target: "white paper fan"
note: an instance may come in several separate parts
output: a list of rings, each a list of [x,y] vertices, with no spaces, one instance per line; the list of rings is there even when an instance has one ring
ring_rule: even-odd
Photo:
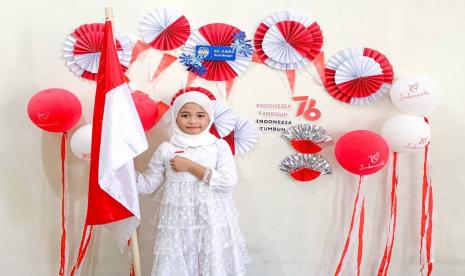
[[[350,58],[345,61],[336,69],[335,80],[336,84],[345,82],[362,77],[366,77],[370,76],[381,75],[382,71],[381,66],[376,61],[371,58],[363,56],[357,56]]]
[[[242,154],[249,151],[256,144],[258,140],[258,133],[256,129],[248,119],[238,118],[236,125],[234,129],[234,136],[235,154]]]
[[[230,108],[231,107],[226,106],[223,102],[217,100],[213,102],[214,116],[214,118],[213,123],[217,131],[221,138],[225,136],[230,133],[235,127],[237,119],[237,117]]]
[[[169,26],[175,22],[178,18],[182,16],[182,14],[180,11],[172,9],[160,8],[150,12],[141,20],[139,29],[141,36],[146,43],[150,43],[161,33]]]

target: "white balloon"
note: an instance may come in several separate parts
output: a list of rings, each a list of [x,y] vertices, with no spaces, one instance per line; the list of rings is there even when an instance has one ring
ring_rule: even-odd
[[[405,113],[415,115],[419,115],[423,116],[433,111],[439,105],[441,97],[438,83],[428,76],[413,76],[411,77],[404,77],[395,81],[390,90],[390,97],[394,105],[400,110]]]
[[[381,131],[382,135],[388,143],[391,150],[397,152],[415,152],[421,150],[429,143],[431,136],[431,130],[428,124],[422,118],[411,115],[401,114],[390,118],[384,124]]]
[[[90,161],[91,151],[92,129],[92,124],[88,124],[81,127],[74,132],[71,138],[70,144],[71,150],[75,156],[82,160],[86,161]]]

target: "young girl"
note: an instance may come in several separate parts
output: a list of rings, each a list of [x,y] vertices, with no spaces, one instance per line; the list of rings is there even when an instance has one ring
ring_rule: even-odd
[[[246,275],[245,265],[249,262],[244,240],[238,224],[238,213],[232,199],[232,190],[236,183],[237,177],[234,160],[228,144],[223,139],[218,139],[209,132],[213,119],[213,109],[212,102],[208,96],[201,92],[194,91],[181,94],[172,103],[172,125],[174,133],[170,141],[161,144],[154,154],[146,171],[137,175],[137,187],[140,194],[149,194],[161,187],[161,205],[157,236],[155,244],[155,261],[153,266],[152,275],[163,276],[227,276]]]

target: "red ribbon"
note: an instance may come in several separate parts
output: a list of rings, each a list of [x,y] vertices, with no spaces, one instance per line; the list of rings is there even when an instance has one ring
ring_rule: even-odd
[[[62,188],[61,209],[61,229],[62,229],[60,249],[60,262],[59,275],[64,275],[65,271],[66,263],[66,235],[67,237],[66,228],[66,224],[65,217],[66,219],[65,206],[65,195],[66,191],[65,180],[65,168],[66,152],[66,148],[67,132],[63,132],[61,140],[61,170],[62,174],[61,179]]]
[[[86,254],[92,235],[93,225],[88,226],[87,222],[86,222],[83,228],[83,232],[81,238],[78,254],[77,260],[73,267],[71,273],[69,275],[74,276],[77,271],[82,263],[83,260]]]
[[[358,202],[359,200],[361,187],[363,182],[363,176],[360,176],[358,186],[357,194],[354,203],[350,225],[348,234],[345,243],[342,254],[335,272],[335,276],[339,275],[342,269],[343,262],[345,258],[350,244],[350,240],[354,224],[355,217],[357,209]],[[359,231],[358,235],[359,239],[358,245],[357,266],[357,275],[360,275],[360,267],[362,259],[363,253],[363,241],[364,219],[364,199],[362,194],[362,205],[359,218]]]
[[[358,245],[357,264],[357,276],[360,276],[360,271],[361,263],[363,255],[363,242],[364,222],[364,215],[365,211],[364,204],[365,200],[363,198],[362,205],[359,222]]]
[[[391,259],[394,242],[396,226],[397,214],[397,187],[398,183],[397,166],[397,159],[398,153],[394,151],[393,156],[393,169],[391,183],[391,210],[389,226],[388,231],[388,235],[386,243],[382,260],[378,270],[378,276],[383,276],[387,275]]]
[[[422,201],[421,225],[420,228],[420,271],[422,275],[426,265],[427,269],[427,276],[431,275],[433,268],[432,258],[431,254],[432,246],[432,233],[433,201],[433,195],[432,184],[430,176],[428,172],[429,158],[429,142],[425,148],[424,156],[423,173]],[[426,123],[428,123],[428,119],[425,117],[424,119]],[[425,264],[424,257],[426,252],[426,262]]]

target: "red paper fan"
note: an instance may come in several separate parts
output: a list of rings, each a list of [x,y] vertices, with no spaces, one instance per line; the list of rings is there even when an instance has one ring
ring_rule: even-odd
[[[331,174],[331,168],[329,163],[322,156],[313,154],[307,154],[297,153],[292,155],[285,158],[281,163],[279,167],[281,170],[285,171],[295,179],[299,181],[309,181],[313,180],[317,178],[321,175]]]
[[[170,50],[175,49],[181,46],[187,39],[189,35],[190,31],[190,27],[189,23],[186,18],[182,16],[171,25],[166,28],[157,38],[150,43],[153,48],[161,50]]]
[[[314,170],[307,168],[303,167],[290,172],[290,175],[295,179],[299,181],[309,181],[313,180],[317,178],[321,175],[321,172],[319,171]]]
[[[160,50],[173,50],[183,45],[186,41],[190,33],[190,25],[186,17],[176,10],[166,9],[156,9],[147,14],[141,21],[139,29],[143,40],[154,48]]]
[[[224,137],[222,139],[226,141],[230,147],[231,151],[233,155],[236,155],[235,150],[235,144],[234,129],[231,133]]]
[[[298,151],[298,152],[310,154],[319,152],[323,149],[322,148],[310,140],[306,139],[292,139],[290,142],[294,149]]]

